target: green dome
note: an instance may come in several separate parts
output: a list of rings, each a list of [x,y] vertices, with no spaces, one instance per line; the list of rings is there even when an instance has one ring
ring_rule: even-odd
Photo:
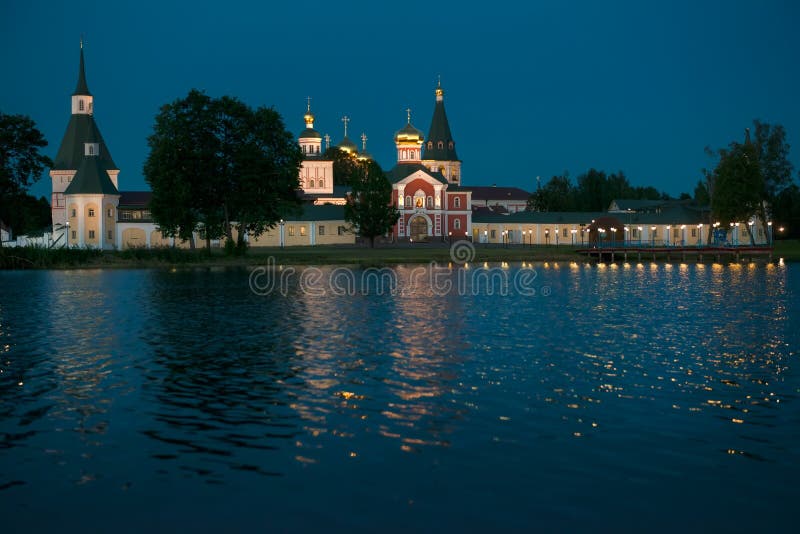
[[[346,135],[342,140],[337,146],[340,149],[352,153],[357,153],[357,148],[356,144],[351,141]]]
[[[314,139],[322,139],[322,137],[317,131],[312,128],[307,128],[301,132],[298,138],[301,139],[313,138]]]

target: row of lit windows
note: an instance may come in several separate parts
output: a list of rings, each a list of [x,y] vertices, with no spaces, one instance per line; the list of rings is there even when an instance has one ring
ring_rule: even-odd
[[[301,145],[303,154],[319,154],[320,152],[320,148],[319,146],[307,145]]]
[[[287,225],[287,235],[291,237],[295,236],[295,227],[292,225]],[[326,235],[326,230],[324,225],[319,225],[317,228],[317,233],[321,236]],[[337,232],[339,236],[346,234],[346,228],[343,226],[337,226]],[[299,236],[306,236],[306,226],[302,224],[299,228]]]
[[[150,210],[120,210],[120,220],[139,220],[144,219],[146,220],[151,219],[151,214]]]
[[[325,182],[323,178],[320,178],[316,183],[316,187],[320,188],[325,187]],[[309,180],[309,183],[308,188],[314,188],[315,186],[315,181],[313,178]]]

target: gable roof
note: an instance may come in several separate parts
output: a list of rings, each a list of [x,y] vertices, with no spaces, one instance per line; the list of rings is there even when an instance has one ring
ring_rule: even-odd
[[[449,184],[446,178],[438,171],[434,172],[421,164],[416,163],[412,164],[397,164],[393,169],[385,174],[391,183],[398,183],[412,174],[418,171],[422,171],[434,179],[445,184]]]
[[[65,191],[64,195],[93,194],[119,195],[118,191],[111,180],[101,159],[94,156],[84,156],[83,160],[71,182]]]

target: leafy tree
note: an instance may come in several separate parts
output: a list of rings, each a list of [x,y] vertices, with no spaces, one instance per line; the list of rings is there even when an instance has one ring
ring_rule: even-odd
[[[695,205],[702,207],[708,206],[710,203],[710,199],[708,189],[706,184],[702,180],[698,180],[696,187],[695,185],[693,200]]]
[[[152,215],[164,235],[189,240],[191,248],[195,246],[193,234],[200,224],[211,222],[207,216],[207,207],[214,195],[213,186],[215,168],[211,164],[215,151],[215,140],[212,124],[211,98],[196,90],[191,90],[187,96],[162,107],[156,118],[153,134],[148,138],[150,152],[144,166],[145,178],[153,192],[150,207]]]
[[[553,176],[544,187],[540,188],[531,195],[528,201],[526,210],[530,211],[550,212],[563,211],[573,211],[575,208],[575,188],[570,181],[568,173],[565,172],[563,176]]]
[[[229,203],[229,212],[238,225],[238,248],[244,250],[244,237],[246,233],[259,236],[288,214],[300,212],[301,199],[297,196],[299,170],[302,158],[300,149],[293,137],[285,128],[281,116],[272,108],[261,107],[246,114],[246,129],[242,131],[239,141],[234,147],[231,172]]]
[[[333,161],[334,185],[351,185],[352,181],[356,179],[359,172],[359,161],[355,156],[334,146],[327,149],[322,157]]]
[[[200,228],[210,249],[210,239],[226,236],[231,240],[234,220],[238,226],[240,250],[244,248],[244,233],[249,232],[259,235],[277,223],[285,213],[299,206],[300,201],[296,194],[299,167],[302,156],[299,148],[285,128],[279,114],[270,108],[252,109],[236,98],[228,97],[213,99],[195,89],[185,97],[163,107],[156,119],[154,133],[148,140],[151,152],[145,165],[145,177],[153,190],[152,213],[161,230],[167,234],[190,240],[194,230]]]
[[[750,141],[749,133],[744,143],[732,142],[727,149],[719,149],[720,160],[712,175],[714,190],[711,207],[712,216],[726,228],[732,222],[741,222],[746,221],[757,214],[764,197],[764,181],[759,164],[757,147]]]
[[[400,213],[391,203],[392,186],[378,164],[371,160],[358,163],[356,171],[351,177],[352,193],[348,196],[345,208],[345,218],[360,235],[370,239],[370,246],[374,248],[375,237],[385,234],[396,223]]]
[[[33,197],[29,199],[26,192],[28,187],[39,179],[45,169],[53,164],[50,158],[40,153],[40,149],[48,145],[41,132],[37,129],[33,120],[23,115],[10,115],[0,112],[0,201],[0,219],[4,219],[18,233],[23,230],[29,230],[24,225],[22,229],[13,225],[20,225],[20,219],[12,214],[26,211],[28,205]]]
[[[800,188],[797,184],[793,183],[777,194],[776,198],[771,206],[773,226],[772,227],[773,237],[800,238]],[[782,227],[786,229],[780,234],[777,229]]]

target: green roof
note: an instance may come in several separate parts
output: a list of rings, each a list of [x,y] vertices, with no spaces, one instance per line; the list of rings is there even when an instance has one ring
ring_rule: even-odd
[[[80,54],[79,71],[77,86],[73,95],[83,95],[92,96],[88,89],[88,86],[86,82],[84,63],[83,45],[81,44]]]
[[[423,171],[441,183],[448,184],[448,182],[441,172],[435,171],[437,172],[432,171],[423,165],[418,163],[404,163],[402,164],[398,164],[386,174],[387,177],[391,183],[397,183],[417,171]]]
[[[75,114],[71,117],[54,162],[53,169],[58,170],[76,170],[84,157],[85,143],[100,143],[100,153],[99,158],[104,164],[106,169],[117,169],[92,115],[80,114]]]
[[[305,128],[300,134],[298,138],[300,139],[307,138],[311,138],[320,139],[322,138],[320,134],[315,130],[311,128]]]
[[[65,195],[90,194],[98,194],[119,195],[119,192],[112,182],[102,161],[99,157],[91,156],[84,156],[83,160],[71,182],[65,191]]]
[[[458,161],[454,143],[445,110],[443,99],[436,102],[430,129],[423,151],[423,160],[450,161]],[[439,143],[442,143],[442,148],[439,148]]]
[[[289,216],[286,220],[293,221],[332,221],[344,220],[344,206],[340,205],[325,204],[321,205],[306,204],[302,206],[302,214],[298,216]]]

